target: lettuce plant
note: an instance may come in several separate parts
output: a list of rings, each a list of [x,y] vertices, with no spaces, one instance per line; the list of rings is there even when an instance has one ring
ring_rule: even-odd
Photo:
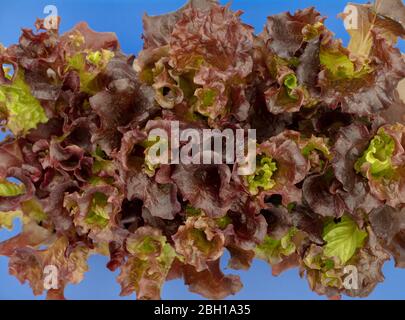
[[[212,299],[221,299],[238,292],[243,286],[238,276],[223,273],[220,262],[227,250],[230,255],[229,268],[248,270],[255,258],[269,262],[274,276],[294,266],[315,292],[333,298],[343,295],[366,297],[383,278],[382,267],[392,256],[400,268],[405,267],[404,239],[405,229],[405,107],[398,97],[397,85],[405,76],[405,63],[401,53],[395,46],[398,38],[405,38],[404,7],[400,1],[388,0],[355,6],[362,23],[358,29],[349,29],[352,39],[347,49],[326,27],[324,17],[313,8],[269,16],[262,32],[255,34],[253,28],[243,22],[240,11],[235,12],[213,0],[190,0],[182,9],[162,16],[144,16],[143,50],[136,56],[122,53],[115,33],[95,33],[83,22],[61,35],[57,29],[47,30],[40,19],[35,23],[36,31],[23,28],[19,43],[5,48],[0,45],[0,126],[9,135],[0,144],[0,228],[12,229],[15,218],[22,221],[22,232],[0,244],[0,255],[9,257],[9,272],[22,283],[28,282],[36,296],[46,292],[49,299],[63,299],[66,285],[80,283],[88,269],[87,260],[94,253],[110,258],[106,267],[112,271],[119,270],[118,282],[124,295],[136,294],[138,299],[159,299],[165,281],[182,278],[191,291]],[[238,176],[238,164],[158,164],[148,152],[161,140],[148,140],[149,133],[156,128],[169,133],[171,121],[178,121],[182,129],[256,130],[256,171],[248,176]],[[44,269],[51,264],[58,269],[57,286],[50,289],[44,286]],[[347,268],[357,271],[356,286],[347,287]]]

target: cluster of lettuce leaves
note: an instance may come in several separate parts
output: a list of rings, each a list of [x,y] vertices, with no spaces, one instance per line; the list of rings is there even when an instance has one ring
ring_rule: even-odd
[[[84,22],[61,36],[57,30],[46,30],[41,19],[36,22],[36,32],[24,28],[18,44],[5,48],[0,45],[0,116],[2,129],[10,133],[0,145],[0,228],[12,229],[15,218],[21,219],[23,227],[20,234],[0,243],[0,254],[9,257],[9,271],[22,283],[28,282],[37,296],[46,292],[49,299],[64,299],[64,287],[79,283],[88,269],[87,262],[90,255],[101,254],[110,258],[106,268],[120,271],[117,280],[122,287],[121,296],[136,293],[137,299],[159,299],[164,282],[182,277],[191,291],[211,299],[221,299],[238,292],[243,287],[239,277],[222,271],[220,261],[226,251],[230,253],[229,269],[248,270],[255,258],[267,260],[275,276],[289,268],[297,268],[315,292],[333,298],[344,295],[366,297],[383,280],[382,267],[392,256],[398,267],[405,267],[405,107],[399,98],[397,85],[405,76],[405,61],[396,46],[397,38],[405,36],[403,6],[400,0],[387,0],[365,5],[352,5],[359,16],[359,28],[349,30],[352,40],[346,49],[325,26],[325,19],[314,8],[269,16],[263,31],[258,34],[241,20],[241,14],[212,0],[193,0],[175,13],[144,17],[144,48],[137,57],[124,55],[114,33],[95,33]],[[250,176],[238,176],[237,165],[156,164],[145,155],[153,144],[147,138],[150,131],[157,128],[169,131],[172,120],[179,121],[182,129],[257,129],[257,170]],[[44,268],[50,264],[58,268],[57,286],[48,290],[44,286]],[[357,271],[356,284],[345,286],[346,270],[350,266]]]

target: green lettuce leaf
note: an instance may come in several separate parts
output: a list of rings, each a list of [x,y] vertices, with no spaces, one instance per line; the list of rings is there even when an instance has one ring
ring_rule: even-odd
[[[22,71],[19,71],[13,83],[0,85],[0,115],[5,115],[8,129],[15,135],[23,135],[27,134],[29,130],[36,128],[39,123],[46,123],[48,119],[39,101],[32,95],[30,87],[24,82],[24,75]]]
[[[105,209],[108,203],[108,199],[106,195],[103,194],[98,192],[94,196],[92,202],[91,207],[85,221],[87,223],[90,225],[96,225],[100,227],[100,228],[104,228],[108,225],[110,217],[109,217],[108,213]]]
[[[190,204],[187,204],[185,210],[187,217],[198,216],[202,215],[203,211],[200,209],[192,207]]]
[[[340,222],[336,223],[333,220],[325,225],[323,233],[323,238],[326,242],[324,250],[324,255],[327,257],[338,257],[343,265],[354,255],[357,249],[362,247],[364,242],[368,235],[367,232],[359,229],[355,221],[347,216],[343,216]]]
[[[367,149],[363,154],[361,158],[359,158],[355,164],[355,169],[358,173],[362,172],[362,168],[365,163],[368,163],[370,166],[370,170],[371,174],[375,177],[387,177],[391,176],[393,172],[393,168],[391,159],[394,153],[395,147],[395,142],[393,138],[389,135],[385,133],[384,129],[380,129],[375,137],[371,141]]]
[[[7,180],[0,180],[0,197],[12,197],[21,195],[25,193],[25,186],[22,184],[17,184]]]
[[[298,87],[298,80],[295,74],[290,74],[286,76],[284,80],[284,85],[287,89],[287,94],[290,98],[295,99],[297,99],[298,98],[296,94],[292,93],[294,92],[292,91]]]
[[[102,49],[101,51],[97,51],[91,52],[86,56],[86,60],[91,64],[101,69],[105,68],[110,60],[114,57],[115,53],[109,50]]]
[[[331,79],[336,81],[348,79],[356,79],[361,78],[366,75],[371,71],[369,65],[363,65],[361,69],[357,69],[354,63],[345,52],[342,51],[335,48],[328,48],[322,47],[320,51],[320,62],[329,72]]]
[[[98,51],[92,51],[86,54],[82,52],[77,53],[71,57],[67,59],[68,63],[67,70],[76,70],[79,74],[81,85],[81,90],[85,92],[90,94],[94,93],[98,91],[97,84],[95,81],[96,78],[102,70],[104,70],[110,60],[114,57],[114,53],[111,50],[104,50]]]
[[[25,215],[29,217],[33,220],[39,223],[46,220],[48,217],[46,213],[44,211],[41,205],[38,201],[34,199],[30,199],[21,203],[21,209]]]
[[[305,157],[309,157],[312,152],[314,151],[318,151],[322,153],[325,158],[329,160],[333,158],[330,151],[326,143],[325,139],[312,136],[309,140],[305,142],[305,145],[302,149],[302,153]]]
[[[277,170],[277,166],[275,162],[270,158],[265,156],[262,156],[258,158],[255,174],[247,177],[248,186],[249,188],[249,192],[253,195],[257,195],[260,189],[267,191],[271,189],[275,186],[276,182],[272,179],[273,173]]]
[[[232,223],[232,220],[228,215],[224,215],[226,216],[216,219],[216,222],[219,228],[222,229],[226,229],[227,226]]]
[[[297,228],[291,228],[286,235],[281,238],[282,239],[277,240],[267,235],[262,243],[256,247],[255,252],[257,258],[264,260],[272,264],[276,264],[280,262],[284,256],[286,257],[294,253],[296,249],[296,245],[292,240],[297,232]]]

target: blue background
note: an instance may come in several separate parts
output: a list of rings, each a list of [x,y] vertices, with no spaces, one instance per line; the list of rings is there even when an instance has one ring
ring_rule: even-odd
[[[67,31],[80,21],[87,21],[92,29],[99,31],[112,31],[116,32],[124,52],[137,54],[142,49],[142,14],[147,11],[150,15],[162,14],[176,9],[184,4],[185,0],[49,0],[2,0],[0,14],[0,42],[7,46],[18,41],[21,27],[31,27],[37,17],[45,18],[43,10],[46,5],[57,5],[58,13],[62,18],[61,31]],[[255,261],[252,268],[247,272],[237,272],[230,270],[225,271],[239,274],[245,287],[236,295],[230,299],[324,299],[309,290],[306,280],[300,279],[297,270],[291,270],[278,277],[272,277],[270,267],[262,261]],[[349,40],[341,20],[336,17],[342,11],[348,1],[342,0],[234,0],[231,8],[244,10],[243,20],[254,27],[257,32],[261,31],[268,15],[314,6],[324,15],[328,17],[326,24],[345,44]],[[120,288],[115,279],[119,272],[112,273],[105,268],[108,258],[100,256],[92,256],[89,260],[90,271],[86,273],[84,281],[78,285],[69,285],[65,292],[67,299],[119,299]],[[384,266],[385,282],[377,286],[370,299],[405,299],[405,271],[395,269],[392,261]],[[0,299],[43,299],[44,296],[34,297],[28,284],[22,285],[13,277],[8,275],[8,259],[0,256]],[[189,293],[181,280],[166,282],[163,288],[162,299],[201,299],[198,295]],[[0,242],[18,233],[20,227],[18,224],[13,232],[0,231]],[[404,43],[400,42],[400,48],[404,51]],[[133,295],[121,299],[134,299]],[[222,263],[225,269],[226,256]],[[0,133],[0,140],[4,137]],[[360,0],[355,2],[367,2]],[[224,4],[228,1],[220,1]]]

